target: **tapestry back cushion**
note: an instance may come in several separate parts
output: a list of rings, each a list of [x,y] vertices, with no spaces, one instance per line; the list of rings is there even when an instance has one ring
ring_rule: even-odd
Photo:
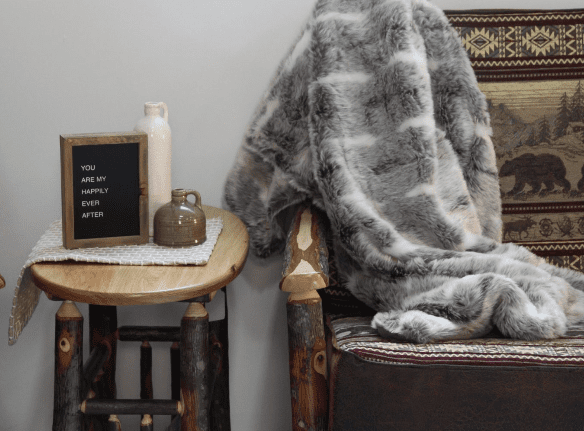
[[[521,244],[554,263],[583,270],[582,257],[584,253],[584,9],[576,10],[447,11],[447,15],[458,33],[469,56],[481,89],[487,97],[500,178],[500,186],[503,205],[503,241]]]

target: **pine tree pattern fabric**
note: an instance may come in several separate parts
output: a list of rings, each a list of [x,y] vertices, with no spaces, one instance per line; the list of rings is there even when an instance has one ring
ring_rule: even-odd
[[[493,133],[492,138],[497,156],[502,196],[503,241],[521,244],[540,256],[581,256],[584,251],[584,9],[576,10],[561,10],[455,11],[447,12],[450,21],[460,37],[476,74],[480,89],[486,95]]]

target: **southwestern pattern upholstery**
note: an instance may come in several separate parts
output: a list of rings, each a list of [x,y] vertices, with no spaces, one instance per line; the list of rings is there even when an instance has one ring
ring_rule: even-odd
[[[382,337],[372,328],[368,317],[335,318],[329,325],[333,336],[331,342],[335,349],[351,352],[367,361],[391,364],[414,364],[418,365],[431,364],[452,364],[454,360],[459,365],[507,366],[534,366],[551,365],[559,367],[584,367],[584,332],[578,331],[571,332],[565,337],[553,340],[522,341],[505,338],[494,332],[480,339],[463,340],[424,344],[415,344],[406,342],[390,341]]]
[[[332,253],[329,258],[328,286],[319,290],[325,319],[328,394],[305,388],[306,398],[315,415],[322,415],[320,398],[328,399],[327,423],[305,420],[311,415],[293,401],[293,429],[376,430],[583,430],[584,423],[584,332],[571,332],[559,339],[528,342],[503,338],[500,333],[493,332],[479,339],[423,344],[414,344],[381,338],[371,326],[371,316],[376,312],[352,296],[338,278]],[[483,11],[447,11],[449,19],[460,35],[476,74],[479,85],[488,100],[498,164],[503,205],[503,240],[523,245],[552,264],[584,272],[584,87],[584,10],[558,11]],[[303,397],[293,391],[293,400]]]

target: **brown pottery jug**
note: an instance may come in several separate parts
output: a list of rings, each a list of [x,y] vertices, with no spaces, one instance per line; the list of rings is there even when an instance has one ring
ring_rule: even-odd
[[[158,209],[155,214],[154,219],[154,242],[159,245],[173,247],[178,247],[200,245],[206,241],[206,218],[202,207],[200,194],[196,190],[174,189],[171,194],[172,200]],[[192,195],[196,198],[194,205],[186,199],[188,195]]]

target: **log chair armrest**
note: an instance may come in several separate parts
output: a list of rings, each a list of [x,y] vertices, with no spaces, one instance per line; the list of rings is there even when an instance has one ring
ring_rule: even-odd
[[[302,206],[297,213],[289,233],[285,255],[284,273],[280,285],[281,290],[290,292],[286,307],[287,311],[290,379],[292,411],[292,430],[297,431],[305,430],[322,431],[327,430],[328,414],[328,398],[326,344],[321,300],[317,290],[328,285],[328,255],[321,216],[308,206]]]
[[[295,295],[308,294],[328,285],[329,280],[328,271],[328,251],[326,245],[323,216],[307,205],[302,205],[297,212],[289,232],[285,251],[284,270],[280,285],[281,290]]]

